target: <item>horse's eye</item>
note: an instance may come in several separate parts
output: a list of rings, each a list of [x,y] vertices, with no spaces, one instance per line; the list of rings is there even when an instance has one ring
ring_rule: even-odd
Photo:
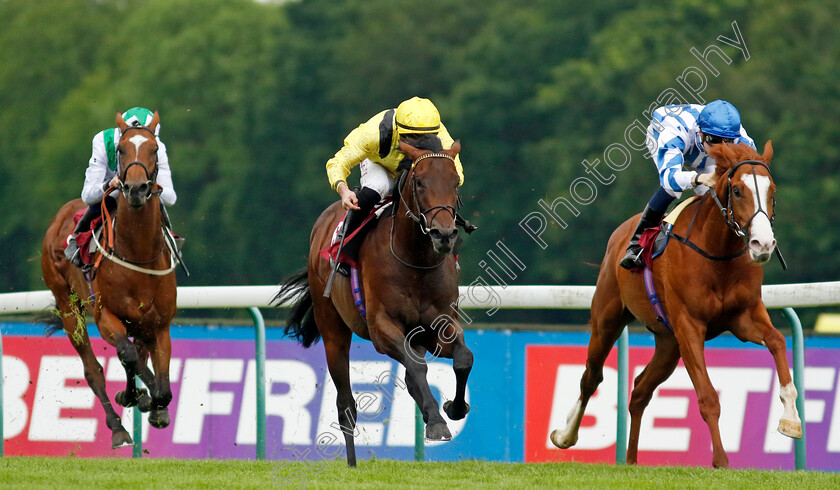
[[[733,193],[736,198],[740,198],[741,196],[741,192],[738,187],[734,187],[733,189]]]

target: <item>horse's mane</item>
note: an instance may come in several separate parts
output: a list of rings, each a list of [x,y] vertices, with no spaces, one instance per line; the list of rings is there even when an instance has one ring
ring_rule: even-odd
[[[750,160],[754,160],[761,161],[766,163],[764,156],[759,154],[753,147],[745,143],[723,143],[716,148],[710,151],[710,155],[714,158],[716,166],[716,173],[720,175],[726,172],[739,162]]]

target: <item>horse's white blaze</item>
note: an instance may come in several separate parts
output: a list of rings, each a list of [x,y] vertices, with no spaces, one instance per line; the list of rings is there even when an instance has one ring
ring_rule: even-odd
[[[770,177],[764,176],[755,176],[751,173],[742,175],[741,179],[751,191],[753,195],[754,207],[754,212],[758,210],[759,206],[765,212],[757,214],[751,223],[749,231],[750,235],[750,244],[751,254],[758,255],[770,254],[773,250],[775,246],[775,239],[771,223],[767,214],[770,210],[769,190],[771,183]],[[756,190],[756,183],[759,185]]]
[[[139,154],[140,148],[142,144],[149,140],[146,136],[144,136],[139,134],[130,138],[129,141],[135,145],[136,150],[136,154],[140,155]]]

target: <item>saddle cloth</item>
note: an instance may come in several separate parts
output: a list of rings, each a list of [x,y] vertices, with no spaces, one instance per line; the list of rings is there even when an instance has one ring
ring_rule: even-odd
[[[320,251],[321,256],[332,264],[337,260],[342,263],[346,263],[353,268],[359,267],[354,259],[346,255],[343,250],[340,257],[337,256],[340,243],[340,231],[348,214],[346,212],[334,230],[329,247]],[[358,228],[345,238],[345,246],[352,240],[361,240],[369,225],[374,219],[378,219],[386,209],[392,205],[391,196],[387,196],[385,199],[376,205],[374,207]]]
[[[88,265],[92,264],[92,257],[96,250],[96,246],[92,239],[93,232],[101,234],[102,217],[100,216],[91,221],[90,225],[90,229],[83,231],[76,235],[76,241],[83,264]],[[79,221],[86,210],[86,207],[73,214],[73,222],[75,226]],[[69,236],[63,241],[63,247],[66,248],[68,244]]]

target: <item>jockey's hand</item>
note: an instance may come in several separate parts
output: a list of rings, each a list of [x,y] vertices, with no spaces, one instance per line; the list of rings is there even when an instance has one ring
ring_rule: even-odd
[[[697,177],[697,181],[700,185],[704,185],[709,187],[714,188],[716,181],[716,173],[707,173],[705,174],[701,174]]]
[[[357,197],[355,193],[349,189],[345,183],[341,182],[338,186],[338,191],[340,195],[342,203],[342,207],[346,210],[352,209],[356,210],[360,209],[358,205],[358,201]]]
[[[111,180],[109,183],[109,187],[117,188],[118,187],[120,182],[119,177],[118,175],[115,175]]]

